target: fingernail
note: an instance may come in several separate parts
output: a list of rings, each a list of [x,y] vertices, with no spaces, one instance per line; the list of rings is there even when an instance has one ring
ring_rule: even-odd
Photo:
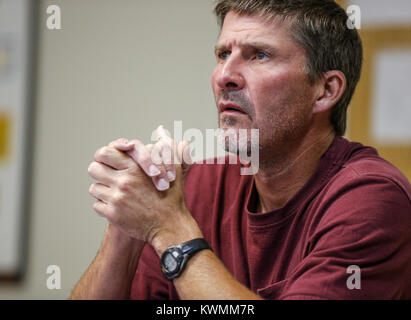
[[[162,172],[154,165],[150,165],[149,170],[149,175],[152,176],[156,176],[160,174]]]
[[[167,190],[169,187],[169,181],[168,183],[165,179],[161,178],[159,181],[158,186],[161,191]]]
[[[171,171],[167,171],[167,176],[170,182],[174,181],[176,177],[175,178],[175,174]]]

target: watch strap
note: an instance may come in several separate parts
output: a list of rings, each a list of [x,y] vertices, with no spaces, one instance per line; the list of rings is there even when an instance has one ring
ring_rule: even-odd
[[[204,249],[208,249],[212,250],[207,241],[203,238],[198,238],[182,243],[180,246],[183,253],[184,254],[192,255],[197,252]]]

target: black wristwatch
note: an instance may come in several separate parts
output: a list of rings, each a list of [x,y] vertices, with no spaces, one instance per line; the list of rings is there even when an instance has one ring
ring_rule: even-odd
[[[169,280],[171,280],[179,276],[182,272],[189,258],[199,251],[205,249],[212,249],[204,238],[198,238],[181,244],[177,246],[172,246],[166,249],[166,251],[162,254],[161,259],[161,269],[165,277]]]

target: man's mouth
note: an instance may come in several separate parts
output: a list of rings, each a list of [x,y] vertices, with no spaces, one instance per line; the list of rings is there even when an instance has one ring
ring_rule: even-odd
[[[243,108],[236,104],[232,103],[220,103],[219,105],[219,109],[220,113],[227,113],[239,115],[239,114],[246,115],[247,115]]]

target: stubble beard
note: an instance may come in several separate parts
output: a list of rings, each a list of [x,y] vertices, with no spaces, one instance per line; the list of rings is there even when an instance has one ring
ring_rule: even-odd
[[[249,129],[244,126],[241,126],[241,121],[236,117],[225,115],[220,115],[219,123],[219,127],[223,132],[223,137],[219,137],[221,143],[226,152],[232,153],[237,155],[241,154],[251,154],[253,146],[255,146],[258,141],[252,141],[251,129],[258,129],[252,127]],[[223,99],[227,101],[231,101],[237,103],[241,106],[251,122],[253,122],[255,117],[255,109],[244,91],[222,91],[219,96],[218,100]],[[247,135],[239,134],[239,130],[247,130]]]
[[[223,133],[219,137],[220,143],[223,147],[225,151],[236,155],[245,154],[249,155],[256,150],[253,150],[254,147],[259,149],[259,141],[254,141],[250,131],[253,129],[258,129],[256,128],[243,128],[240,126],[238,126],[239,121],[235,117],[225,116],[220,119],[219,127]]]
[[[276,113],[268,113],[259,127],[264,128],[260,130],[260,169],[265,170],[270,170],[274,169],[280,171],[287,167],[294,157],[293,151],[301,143],[309,128],[309,124],[308,115],[299,111],[290,114],[285,111],[281,112],[277,111]]]

